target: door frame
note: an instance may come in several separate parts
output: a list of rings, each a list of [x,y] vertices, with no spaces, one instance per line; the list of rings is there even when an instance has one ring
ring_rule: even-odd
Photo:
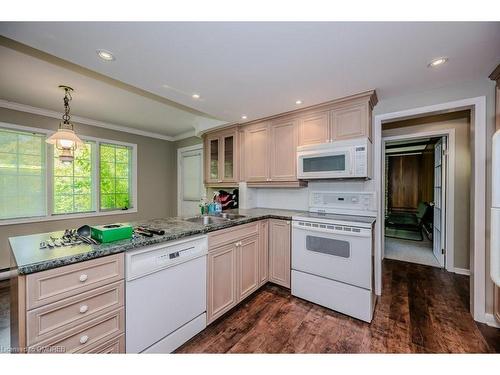
[[[445,213],[445,241],[446,245],[445,252],[445,261],[444,268],[450,272],[455,272],[454,263],[454,206],[455,184],[455,129],[445,129],[441,130],[421,132],[409,134],[405,134],[393,136],[382,137],[382,160],[385,161],[385,149],[386,143],[391,141],[410,140],[424,138],[447,137],[447,144],[448,156],[446,172],[446,181],[445,190],[446,194]],[[385,205],[385,168],[382,168],[381,180],[384,187],[380,196],[382,211],[384,211]],[[385,226],[381,225],[381,256],[383,260],[385,256]]]
[[[471,258],[470,268],[471,272],[470,280],[471,284],[471,300],[470,307],[473,318],[477,321],[486,322],[486,297],[485,293],[486,285],[486,171],[486,141],[487,137],[486,114],[486,96],[476,97],[387,113],[374,116],[374,182],[375,190],[380,197],[383,190],[382,169],[382,123],[392,120],[409,118],[469,109],[471,113],[470,133],[472,142],[472,189],[474,194],[471,198],[471,207],[473,231]],[[380,296],[382,292],[382,236],[381,223],[383,223],[383,209],[380,205],[380,199],[375,228],[375,293]]]
[[[184,147],[177,149],[177,177],[176,175],[177,181],[177,215],[175,216],[180,216],[182,205],[181,201],[182,183],[181,173],[182,169],[181,162],[181,154],[184,152],[201,150],[201,155],[202,159],[201,164],[201,178],[202,188],[204,188],[203,178],[204,174],[204,158],[203,147],[204,149],[203,143]]]

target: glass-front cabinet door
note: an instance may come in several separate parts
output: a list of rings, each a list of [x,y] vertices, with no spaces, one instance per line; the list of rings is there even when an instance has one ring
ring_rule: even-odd
[[[237,142],[238,134],[237,129],[232,129],[230,130],[225,130],[207,135],[205,142],[206,151],[205,176],[206,183],[211,184],[230,183],[237,182],[238,176],[238,146]]]
[[[223,180],[227,182],[235,180],[235,154],[236,144],[235,146],[236,139],[235,134],[230,134],[222,136],[223,152]]]
[[[217,183],[221,179],[220,166],[220,138],[217,136],[209,136],[206,140],[206,155],[207,159],[206,164],[206,170],[205,174],[207,183]]]

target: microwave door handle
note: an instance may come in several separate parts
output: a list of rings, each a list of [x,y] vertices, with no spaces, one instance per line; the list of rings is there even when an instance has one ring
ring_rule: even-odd
[[[353,155],[351,151],[350,151],[346,153],[346,158],[349,160],[347,160],[349,167],[349,175],[352,176],[354,172],[354,160]]]

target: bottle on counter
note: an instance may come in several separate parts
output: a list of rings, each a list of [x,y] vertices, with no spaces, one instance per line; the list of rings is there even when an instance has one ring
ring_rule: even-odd
[[[209,212],[209,204],[207,199],[205,195],[204,197],[202,197],[199,204],[200,209],[200,213],[203,217],[203,215],[207,215]]]
[[[214,195],[213,202],[214,200],[214,212],[215,214],[219,214],[222,213],[222,204],[220,200],[219,192],[215,192]]]

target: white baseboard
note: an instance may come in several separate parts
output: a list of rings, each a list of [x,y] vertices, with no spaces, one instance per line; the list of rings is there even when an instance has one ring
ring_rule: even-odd
[[[454,273],[458,273],[457,274],[470,276],[470,271],[469,269],[459,268],[455,267],[454,269]]]
[[[485,316],[485,323],[489,326],[497,328],[500,328],[500,324],[495,318],[493,314],[490,314],[486,313]]]
[[[11,270],[7,270],[5,271],[1,271],[0,274],[0,281],[3,280],[9,279],[10,277],[15,275],[15,271]]]

